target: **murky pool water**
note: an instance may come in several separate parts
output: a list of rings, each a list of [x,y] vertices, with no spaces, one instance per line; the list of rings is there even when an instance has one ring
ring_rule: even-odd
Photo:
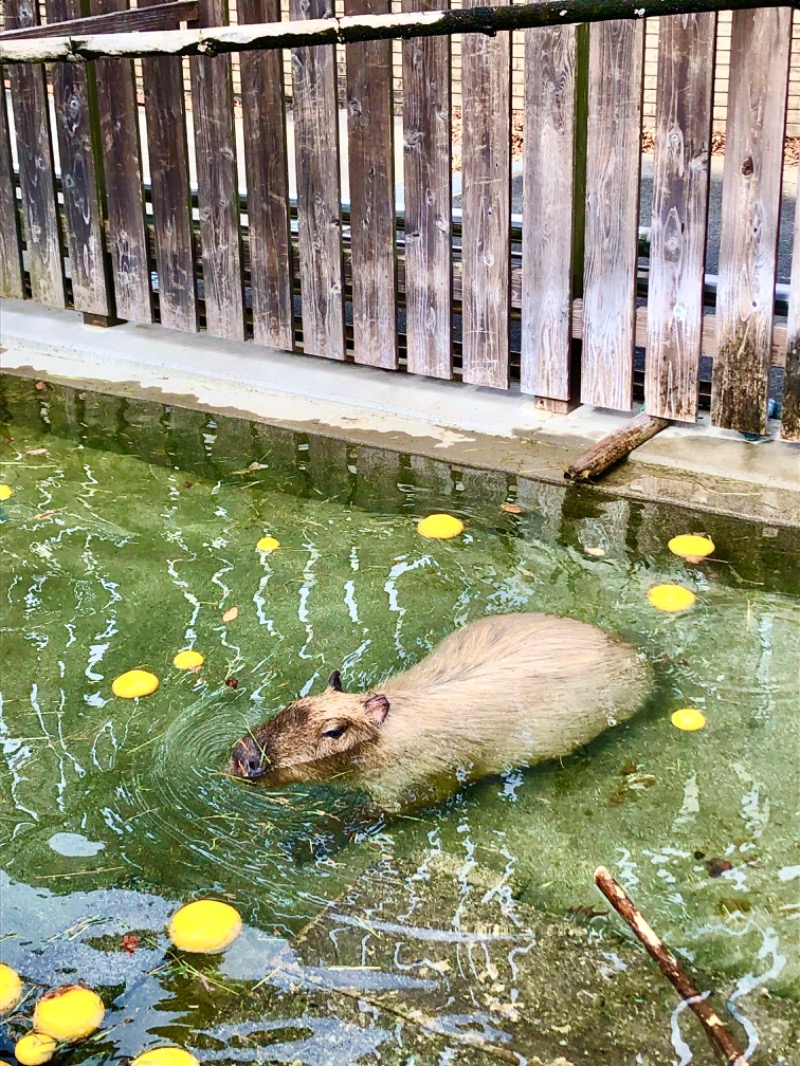
[[[15,491],[0,507],[2,658],[1,958],[39,985],[83,979],[102,991],[110,1010],[101,1036],[69,1054],[70,1063],[117,1062],[155,1044],[174,1041],[208,1062],[386,1063],[512,1062],[711,1063],[703,1033],[595,892],[591,871],[608,865],[726,1014],[740,1042],[764,1062],[791,1062],[800,1040],[798,784],[800,629],[798,538],[793,533],[561,489],[178,408],[1,378],[0,479]],[[637,717],[561,764],[482,782],[433,810],[381,820],[357,794],[321,787],[258,792],[222,774],[232,740],[300,693],[318,690],[335,667],[349,688],[366,687],[421,656],[453,628],[492,612],[540,610],[599,623],[641,647],[657,672],[653,697]],[[236,903],[246,931],[224,956],[196,957],[171,951],[163,927],[178,903],[209,895]],[[718,545],[713,560],[692,568],[665,550],[671,534],[706,530]],[[416,535],[416,518],[440,509],[463,517],[467,533],[453,542],[431,542]],[[152,670],[162,681],[157,694],[134,702],[113,698],[112,679],[135,666]],[[668,616],[647,605],[648,587],[676,580],[698,595],[692,610]],[[701,732],[680,733],[669,720],[678,707],[699,707],[708,720]],[[187,646],[207,657],[200,674],[176,671],[171,658]],[[5,1061],[31,1013],[29,1000],[5,1029]],[[265,533],[282,543],[271,556],[254,550]]]

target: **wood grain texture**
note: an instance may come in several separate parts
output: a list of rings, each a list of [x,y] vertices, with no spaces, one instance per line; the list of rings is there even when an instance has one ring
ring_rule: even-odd
[[[579,103],[579,69],[584,88],[586,75],[586,29],[568,26],[525,30],[526,65],[525,100],[526,130],[524,152],[521,368],[521,391],[567,402],[571,392],[570,374],[572,339],[571,309],[573,294],[573,264],[577,251],[582,269],[583,247],[575,249],[576,237],[583,235],[585,164],[579,175],[576,120]],[[581,215],[580,228],[574,224]]]
[[[716,19],[714,13],[667,18],[660,24],[657,83],[655,145],[648,306],[648,339],[645,368],[646,410],[652,415],[694,423],[697,414],[703,311],[704,270],[710,172],[709,168]]]
[[[303,349],[307,353],[339,360],[345,359],[344,308],[338,122],[336,91],[337,76],[335,51],[332,46],[298,48],[292,51],[293,109],[298,194],[297,203],[303,335]],[[320,18],[329,14],[326,0],[290,0],[290,14],[293,19]]]
[[[193,118],[194,123],[204,300],[207,331],[213,335],[232,340],[245,340],[244,293],[241,257],[240,213],[234,121],[231,59],[228,55],[211,58],[192,58],[191,63]],[[228,21],[228,0],[200,0],[200,25],[205,26],[225,25]]]
[[[781,435],[784,440],[800,441],[800,210],[795,209],[793,251],[787,326],[787,344],[781,426]],[[800,178],[799,176],[796,202],[800,195]]]
[[[351,249],[353,268],[353,342],[355,362],[395,370],[398,365],[396,294],[395,203],[391,46],[389,42],[374,41],[346,46],[346,88],[348,115],[348,158],[350,179]],[[380,15],[390,12],[390,0],[345,0],[345,15]]]
[[[15,191],[15,182],[10,144],[7,105],[4,82],[5,72],[0,67],[0,296],[17,299],[24,299],[24,280],[22,262],[21,238]]]
[[[198,0],[172,0],[154,9],[128,9],[121,6],[108,12],[56,22],[49,20],[47,24],[25,29],[8,30],[0,33],[0,42],[23,38],[27,40],[59,36],[66,34],[70,35],[165,29],[177,27],[182,20],[191,20],[197,17]]]
[[[96,162],[100,155],[93,68],[83,64],[58,63],[53,66],[52,77],[56,132],[59,148],[62,193],[64,201],[65,236],[69,256],[74,310],[108,317],[113,311],[113,300],[107,277],[101,192],[102,163],[98,174]],[[80,17],[81,0],[46,0],[48,19],[59,21]]]
[[[158,289],[159,316],[162,326],[195,333],[198,328],[192,221],[189,181],[188,154],[181,59],[176,58],[142,59],[149,164],[151,181]],[[139,7],[152,6],[159,0],[139,0]]]
[[[718,351],[714,363],[712,382],[712,423],[718,426],[751,433],[766,432],[770,343],[772,327],[790,42],[791,11],[783,7],[733,13],[731,31],[731,49],[717,298]]]
[[[34,67],[8,67],[7,72],[10,83],[18,157],[24,233],[32,299],[47,306],[63,309],[66,305],[60,231],[57,209],[54,165],[44,67]],[[39,25],[38,7],[30,0],[5,0],[6,22],[9,28]]]
[[[152,302],[143,192],[140,136],[133,61],[124,60],[98,60],[95,65],[95,75],[108,225],[108,238],[116,311],[119,318],[140,323],[152,322]],[[91,0],[91,10],[98,15],[126,12],[128,0]]]
[[[644,42],[644,23],[615,20],[590,27],[589,64],[589,107],[587,136],[584,307],[581,402],[618,410],[629,410],[632,403],[640,160],[640,139]]]
[[[452,376],[452,307],[451,230],[452,208],[451,175],[451,142],[452,136],[450,68],[451,43],[449,38],[415,38],[403,43],[403,98],[407,365],[409,372],[447,379]],[[403,12],[442,10],[447,6],[446,0],[403,0]]]
[[[574,481],[587,481],[601,476],[629,455],[632,451],[670,425],[668,420],[660,418],[642,412],[611,432],[580,454],[564,471],[565,478]]]
[[[510,160],[511,140],[511,34],[504,33],[493,37],[475,34],[465,35],[462,42],[462,101],[463,128],[462,147],[463,187],[462,205],[463,315],[462,378],[467,383],[504,389],[509,388],[510,300],[510,215],[511,203]],[[466,0],[465,6],[478,6],[482,0]]]
[[[293,282],[290,239],[288,161],[284,106],[284,72],[281,52],[244,52],[240,58],[243,130],[248,201],[248,217],[253,334],[255,343],[290,351],[294,349]],[[238,0],[238,18],[240,23],[256,23],[280,20],[280,0]]]

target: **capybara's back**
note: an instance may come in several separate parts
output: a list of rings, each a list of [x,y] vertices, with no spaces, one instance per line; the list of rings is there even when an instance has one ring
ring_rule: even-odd
[[[436,799],[454,790],[460,782],[563,756],[635,713],[648,692],[651,671],[635,649],[592,625],[538,613],[491,616],[450,634],[424,661],[380,684],[372,694],[342,693],[337,674],[321,695],[298,700],[236,745],[230,768],[234,774],[276,784],[292,781],[343,779],[366,788],[385,807],[398,807],[413,799]]]

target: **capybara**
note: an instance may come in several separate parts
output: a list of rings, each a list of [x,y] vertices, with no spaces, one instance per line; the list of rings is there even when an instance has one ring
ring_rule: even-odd
[[[451,634],[421,662],[364,693],[344,693],[337,670],[321,694],[298,699],[235,743],[228,770],[232,775],[272,787],[298,782],[345,782],[368,791],[373,801],[387,810],[397,810],[409,804],[440,800],[465,782],[511,769],[562,757],[634,714],[645,698],[650,684],[650,668],[633,647],[584,622],[536,613],[489,616]]]

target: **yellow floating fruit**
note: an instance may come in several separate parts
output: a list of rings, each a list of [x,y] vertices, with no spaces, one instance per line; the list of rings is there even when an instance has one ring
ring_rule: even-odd
[[[668,545],[669,550],[680,557],[703,558],[714,552],[715,546],[711,539],[705,536],[689,534],[675,536],[669,540]]]
[[[4,501],[8,499],[13,495],[14,491],[9,485],[5,484],[0,484],[0,501]]]
[[[168,933],[175,946],[182,950],[203,953],[214,953],[222,950],[235,940],[242,928],[242,920],[236,909],[228,904],[212,900],[200,900],[184,906],[173,915],[169,923]]]
[[[199,1066],[199,1062],[190,1052],[177,1047],[172,1046],[158,1048],[144,1053],[135,1059],[131,1066]]]
[[[128,699],[143,697],[151,694],[159,688],[159,681],[157,677],[148,671],[138,669],[134,669],[123,674],[114,680],[112,687],[113,694],[118,697]]]
[[[280,547],[280,543],[276,538],[269,536],[265,536],[258,541],[256,545],[257,550],[263,552],[272,552]]]
[[[44,994],[36,1004],[33,1019],[34,1029],[49,1036],[58,1041],[77,1041],[85,1039],[99,1027],[104,1017],[105,1007],[100,997],[93,991],[80,985],[72,985],[58,988]]]
[[[173,660],[173,665],[179,669],[190,670],[201,666],[204,662],[204,656],[195,650],[187,649],[176,654]]]
[[[421,536],[431,539],[449,539],[457,536],[464,531],[464,523],[459,519],[449,514],[432,514],[423,519],[418,523],[417,530]]]
[[[696,595],[690,590],[678,585],[665,584],[653,587],[647,591],[647,598],[651,605],[660,610],[671,613],[676,613],[690,608],[696,601]]]
[[[12,1011],[20,1001],[22,994],[22,982],[17,972],[5,964],[0,963],[0,1016]]]
[[[684,731],[695,731],[701,729],[705,726],[706,722],[705,716],[698,710],[691,708],[684,708],[675,711],[671,716],[672,724],[677,728]]]
[[[32,1032],[24,1036],[17,1041],[14,1052],[17,1061],[24,1066],[39,1066],[50,1061],[58,1047],[57,1041],[48,1035],[36,1032]]]

